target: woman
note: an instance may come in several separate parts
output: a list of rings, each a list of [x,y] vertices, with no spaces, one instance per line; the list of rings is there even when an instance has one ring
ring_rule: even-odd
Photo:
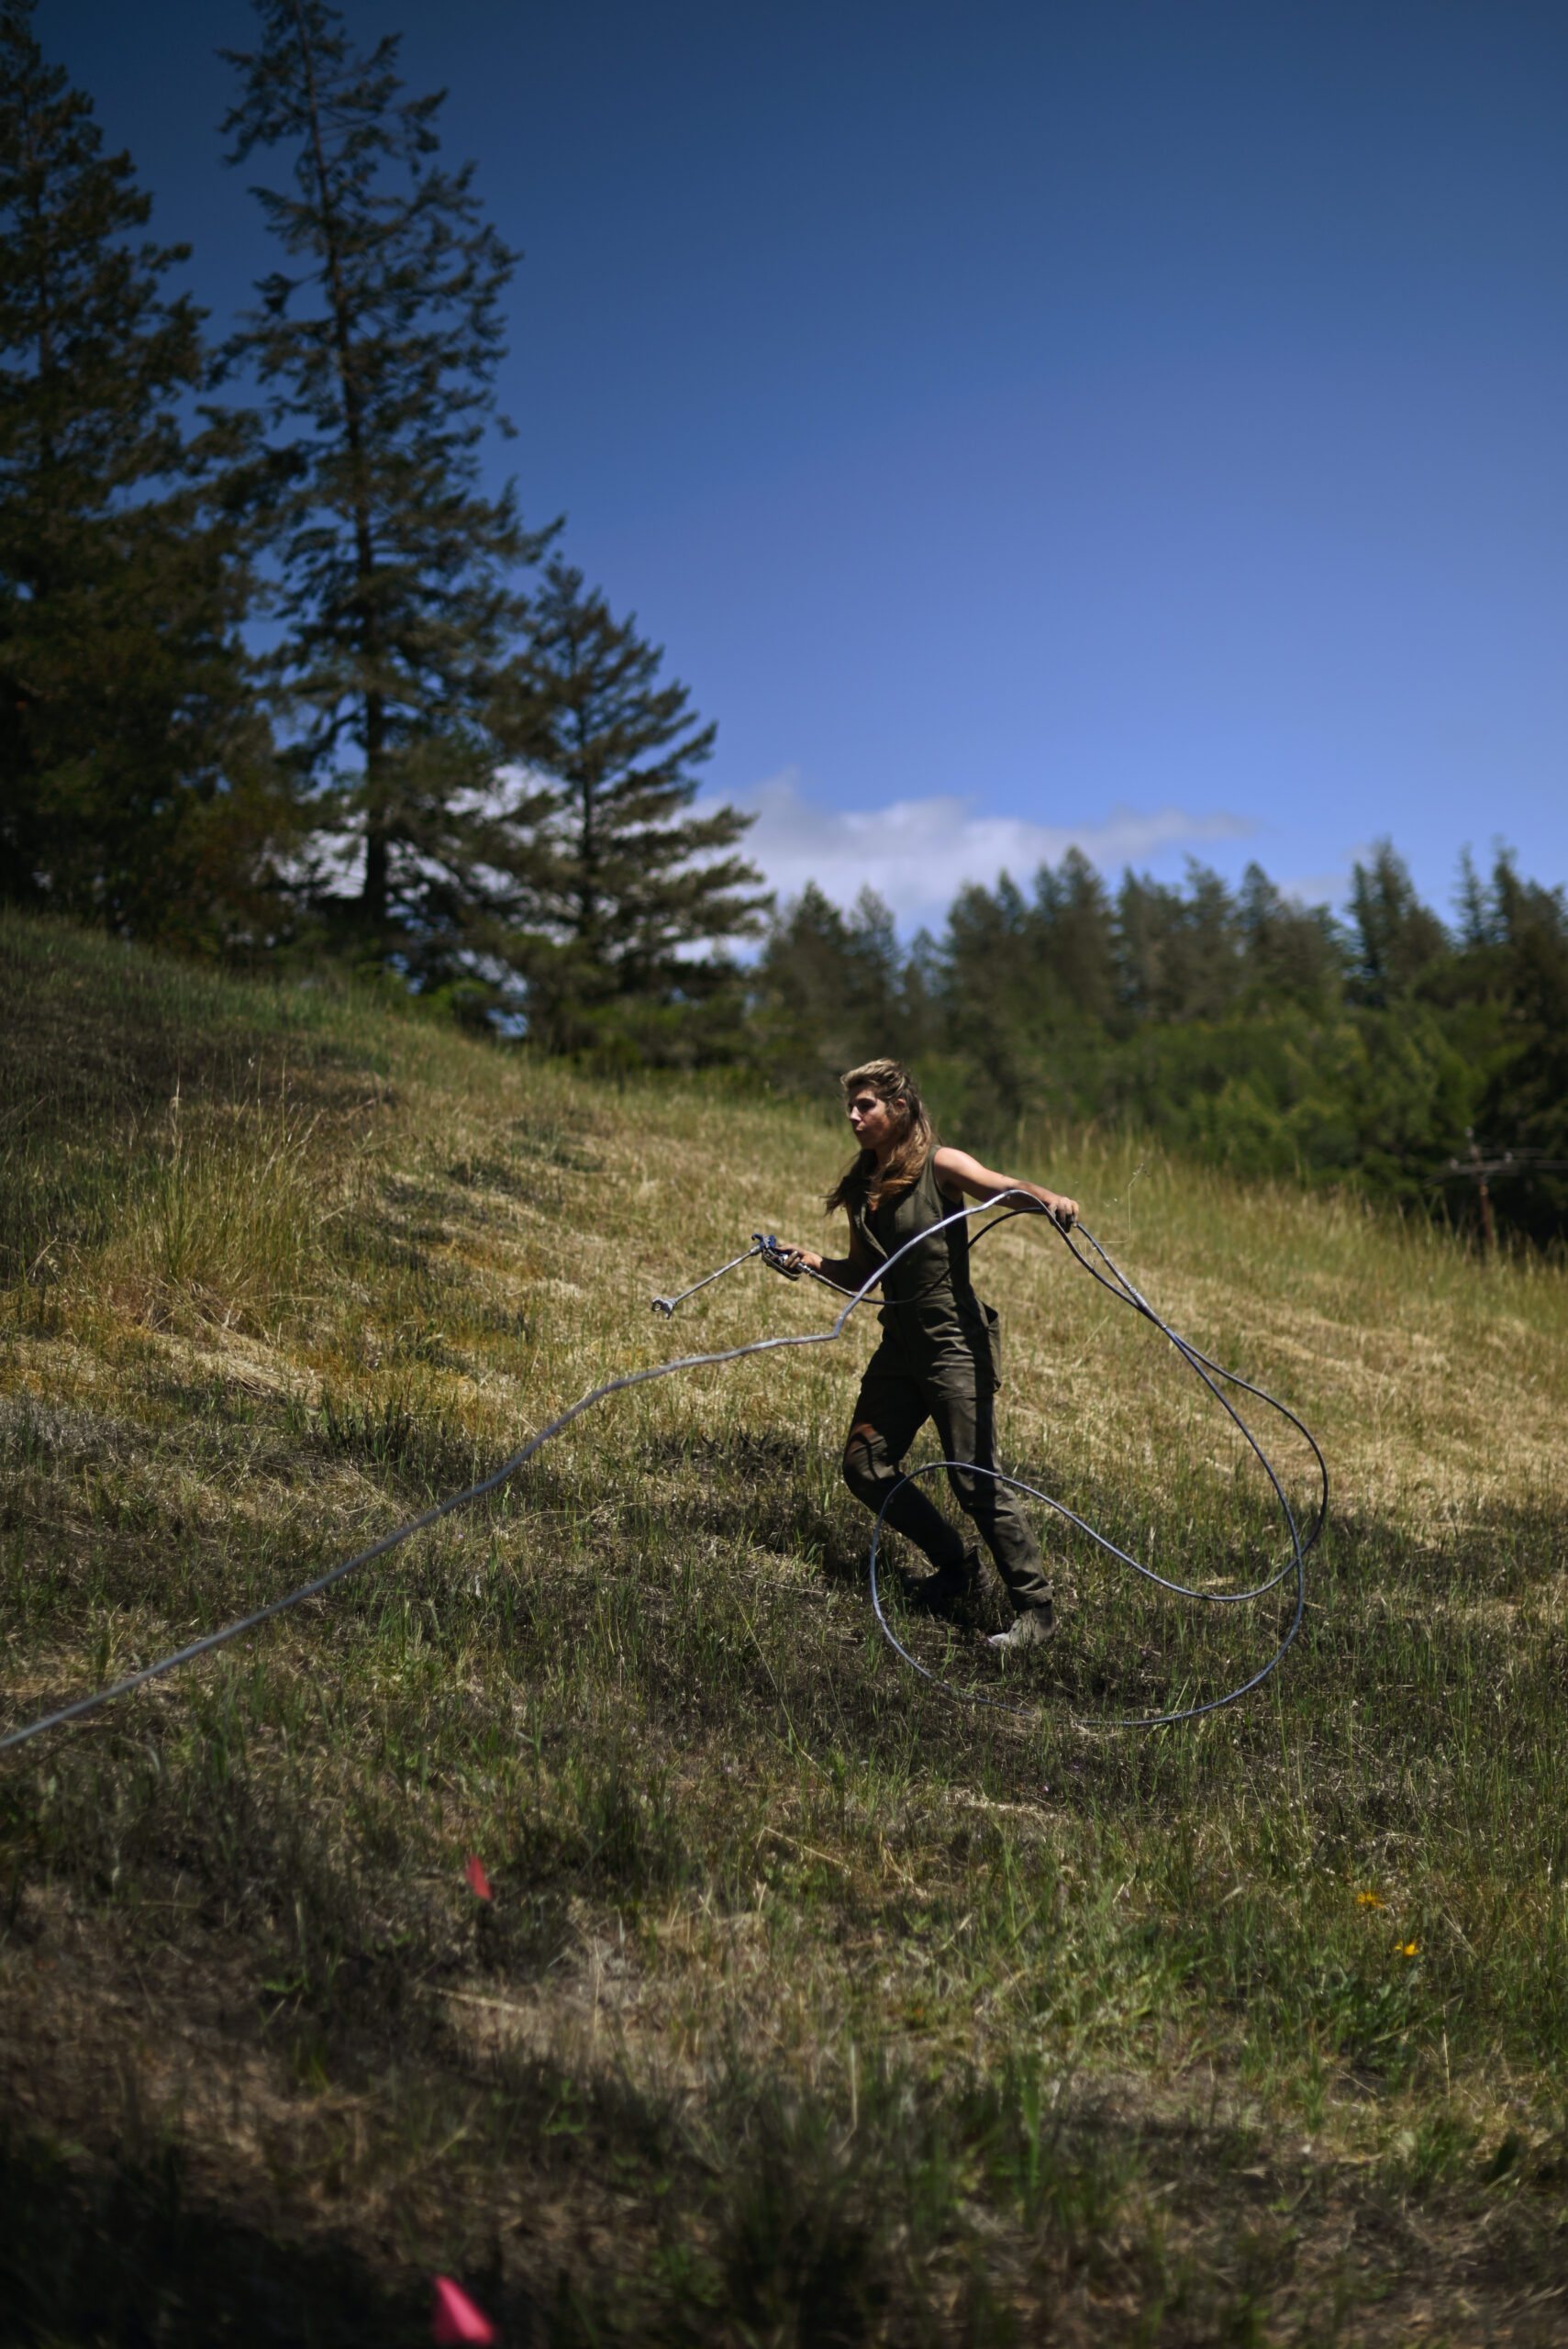
[[[899,1481],[904,1455],[927,1418],[933,1419],[945,1460],[996,1469],[994,1397],[1000,1379],[997,1318],[975,1297],[969,1277],[967,1222],[961,1219],[908,1252],[883,1282],[882,1340],[865,1372],[844,1456],[845,1481],[868,1508],[878,1512]],[[819,1272],[843,1288],[858,1289],[906,1243],[962,1208],[965,1193],[983,1202],[1008,1191],[1023,1192],[1069,1230],[1078,1218],[1076,1201],[993,1172],[961,1150],[940,1146],[914,1081],[898,1062],[880,1058],[847,1073],[840,1080],[860,1152],[826,1202],[828,1214],[844,1207],[851,1223],[850,1253],[836,1261],[802,1249],[788,1252],[788,1263]],[[1017,1612],[1010,1627],[988,1643],[1004,1653],[1026,1650],[1048,1638],[1053,1627],[1052,1595],[1034,1537],[1007,1486],[962,1465],[948,1470],[953,1494],[992,1553]],[[978,1582],[978,1556],[917,1482],[909,1483],[890,1502],[886,1520],[913,1542],[936,1569],[909,1594],[916,1604],[950,1616]]]

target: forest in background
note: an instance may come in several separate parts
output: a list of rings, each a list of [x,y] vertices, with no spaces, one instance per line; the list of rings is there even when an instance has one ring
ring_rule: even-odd
[[[791,1085],[808,1085],[876,1045],[917,1060],[940,1113],[954,1130],[998,1146],[1022,1126],[1103,1121],[1148,1130],[1175,1149],[1246,1174],[1358,1184],[1375,1196],[1429,1208],[1484,1232],[1484,1219],[1544,1241],[1562,1235],[1568,1205],[1568,913],[1562,891],[1521,878],[1504,852],[1485,879],[1465,860],[1451,927],[1420,901],[1395,849],[1385,842],[1354,870],[1346,918],[1285,898],[1254,863],[1237,891],[1195,863],[1180,887],[1126,872],[1114,892],[1076,852],[1037,874],[1028,893],[1009,879],[959,890],[939,938],[922,932],[905,952],[889,910],[868,893],[849,918],[812,888],[774,920],[754,984],[759,1055]]]
[[[1243,1173],[1336,1183],[1549,1243],[1568,1231],[1568,900],[1497,853],[1488,875],[1463,865],[1452,924],[1418,900],[1392,843],[1356,866],[1343,915],[1290,901],[1253,865],[1238,891],[1196,864],[1180,887],[1127,872],[1114,888],[1076,852],[1031,880],[961,888],[940,934],[900,942],[895,912],[869,894],[847,915],[813,886],[781,909],[743,852],[746,815],[695,802],[713,737],[655,646],[564,558],[560,522],[525,525],[513,485],[488,495],[482,472],[504,339],[501,302],[517,260],[484,217],[472,167],[441,161],[439,95],[409,95],[392,36],[361,52],[327,0],[256,0],[256,46],[233,54],[228,160],[251,171],[278,263],[223,333],[172,283],[189,250],[142,239],[151,209],[128,154],[106,154],[90,100],[39,49],[30,0],[3,0],[0,50],[0,896],[185,953],[298,980],[341,973],[440,1008],[496,1037],[605,1066],[711,1067],[828,1097],[835,1070],[873,1052],[915,1058],[949,1130],[998,1151],[1028,1126],[1108,1121]]]

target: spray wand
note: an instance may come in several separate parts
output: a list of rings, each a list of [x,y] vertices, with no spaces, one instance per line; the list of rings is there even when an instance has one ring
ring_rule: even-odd
[[[850,1294],[812,1268],[794,1260],[795,1252],[772,1233],[754,1232],[751,1248],[673,1297],[657,1296],[651,1299],[651,1309],[668,1319],[682,1302],[703,1288],[758,1256],[784,1278],[797,1281],[805,1272],[839,1295]]]

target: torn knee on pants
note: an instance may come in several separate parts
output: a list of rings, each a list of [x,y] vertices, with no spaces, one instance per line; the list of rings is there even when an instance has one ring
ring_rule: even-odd
[[[855,1497],[874,1508],[879,1507],[890,1474],[884,1443],[873,1431],[853,1430],[845,1447],[842,1464],[844,1481]]]

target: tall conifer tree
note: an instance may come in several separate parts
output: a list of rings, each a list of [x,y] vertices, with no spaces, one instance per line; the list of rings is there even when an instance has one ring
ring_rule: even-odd
[[[0,11],[0,890],[12,898],[104,919],[136,934],[208,942],[259,917],[257,886],[269,838],[287,824],[254,714],[236,630],[247,588],[236,537],[217,499],[231,435],[211,411],[193,437],[183,421],[204,374],[199,311],[162,284],[189,249],[130,242],[150,214],[128,154],[106,155],[89,100],[46,61],[32,33],[30,0],[6,0]]]
[[[271,440],[269,524],[285,633],[273,667],[295,713],[297,763],[311,783],[333,786],[323,807],[361,870],[357,901],[345,909],[372,954],[400,959],[428,979],[448,973],[486,943],[509,900],[504,871],[509,841],[480,814],[495,762],[485,718],[495,672],[524,618],[514,574],[544,543],[522,529],[511,487],[494,499],[479,490],[479,444],[494,416],[493,376],[503,349],[498,301],[516,258],[481,213],[469,165],[451,173],[437,165],[436,117],[444,94],[406,98],[393,37],[362,58],[345,40],[340,12],[322,0],[256,0],[261,41],[252,53],[225,52],[241,75],[241,95],[224,125],[235,163],[273,147],[293,157],[292,185],[254,191],[290,262],[259,285],[262,304],[230,347],[230,362],[253,366],[266,397]]]
[[[1353,864],[1351,905],[1353,925],[1352,992],[1362,1003],[1386,1008],[1431,964],[1444,953],[1450,943],[1442,921],[1418,897],[1407,865],[1387,839],[1375,843],[1370,865]]]
[[[775,1080],[822,1092],[843,1068],[888,1052],[908,1061],[917,1056],[928,1039],[922,971],[917,961],[902,953],[892,911],[868,885],[848,918],[813,881],[805,889],[770,922],[767,942],[754,974],[758,1006],[753,1032],[760,1059]]]
[[[508,673],[503,722],[530,779],[509,818],[519,844],[526,927],[511,950],[528,977],[530,1032],[560,1048],[575,1048],[616,1032],[660,1053],[730,974],[723,960],[693,954],[694,947],[758,933],[771,899],[755,889],[762,876],[740,856],[728,855],[753,818],[731,807],[688,814],[716,730],[691,713],[685,685],[658,681],[663,652],[637,635],[634,617],[617,621],[601,594],[585,589],[582,573],[553,558],[531,608],[528,641]]]

